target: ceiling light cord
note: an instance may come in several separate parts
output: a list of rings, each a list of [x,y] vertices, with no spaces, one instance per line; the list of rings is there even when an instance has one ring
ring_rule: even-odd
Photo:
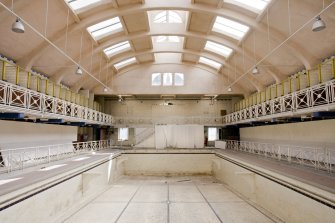
[[[48,4],[49,0],[46,0],[46,10],[45,19],[45,23],[44,36],[47,37],[47,31],[48,21],[48,17],[49,3]]]
[[[291,15],[290,4],[290,0],[288,0],[288,21],[289,35],[290,35],[292,31],[291,26]]]
[[[79,66],[79,65],[73,58],[66,54],[66,53],[53,43],[47,38],[40,33],[40,32],[27,22],[18,16],[18,14],[10,10],[6,5],[1,2],[0,1],[0,5],[4,8],[22,21],[34,32],[39,36],[42,38],[53,47],[66,58],[76,65]],[[104,86],[107,86],[99,80],[93,75],[85,69],[82,70],[84,71],[93,79]]]
[[[79,60],[78,64],[81,64],[82,54],[83,39],[83,31],[81,32],[80,47],[80,51]]]
[[[66,53],[67,50],[68,37],[68,33],[69,21],[69,15],[70,11],[68,8],[67,18],[66,27],[65,42],[65,46],[64,49]]]
[[[323,13],[329,8],[333,5],[335,4],[335,1],[334,1],[331,3],[310,19],[299,28],[295,31],[289,36],[281,43],[274,48],[269,52],[261,59],[256,63],[256,66],[263,62],[265,60],[277,50],[281,47],[287,42],[300,31],[306,27],[308,25],[319,15]],[[236,79],[234,81],[232,84],[233,86],[235,84],[250,72],[253,68],[254,67],[252,67],[248,69],[248,71],[243,74]]]

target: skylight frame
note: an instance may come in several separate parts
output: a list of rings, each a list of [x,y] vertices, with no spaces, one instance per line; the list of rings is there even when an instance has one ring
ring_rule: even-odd
[[[128,58],[124,60],[117,62],[119,63],[114,64],[115,69],[119,70],[127,66],[131,65],[135,63],[137,63],[137,61],[135,57],[132,57]]]
[[[181,16],[176,12],[172,10],[164,10],[166,11],[162,11],[156,14],[153,19],[153,23],[159,23],[157,24],[164,23],[173,24],[177,23],[179,24],[183,23],[183,20]]]
[[[123,31],[123,27],[119,17],[114,17],[110,19],[108,19],[103,21],[88,27],[87,30],[89,32],[93,39],[98,40],[99,40],[107,36]]]
[[[244,8],[248,10],[256,13],[259,14],[265,10],[271,2],[273,0],[252,0],[254,1],[246,0],[224,0],[224,2],[238,6]]]
[[[233,20],[225,18],[226,17],[217,16],[213,26],[212,31],[220,33],[228,36],[233,38],[237,40],[239,40],[243,39],[250,29],[250,27],[248,26]]]
[[[180,36],[156,36],[155,38],[155,42],[158,43],[162,43],[166,42],[171,43],[178,43],[182,42],[182,40]]]
[[[200,56],[202,57],[199,57],[199,61],[198,62],[205,65],[213,68],[219,70],[222,66],[222,64],[215,61],[211,59],[204,57]]]
[[[224,45],[211,41],[207,40],[206,44],[205,45],[204,50],[206,50],[222,56],[226,58],[228,58],[231,54],[233,51],[234,50]]]
[[[68,5],[73,11],[77,12],[85,9],[86,8],[92,7],[99,4],[102,0],[65,0]]]
[[[108,47],[103,50],[105,54],[108,58],[110,58],[118,54],[129,51],[132,49],[130,44],[129,41],[123,41]]]

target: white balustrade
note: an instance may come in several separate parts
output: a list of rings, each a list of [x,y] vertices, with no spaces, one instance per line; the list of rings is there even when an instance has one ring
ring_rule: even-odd
[[[22,169],[29,167],[34,166],[41,164],[64,159],[80,154],[110,148],[112,145],[112,140],[103,140],[99,141],[79,142],[75,143],[61,144],[41,146],[20,148],[0,150],[0,173],[9,172]]]
[[[331,80],[299,91],[298,91],[258,104],[249,107],[232,113],[225,116],[223,122],[225,124],[235,124],[248,121],[257,120],[268,119],[272,116],[279,115],[275,117],[280,117],[280,113],[283,117],[286,114],[292,115],[292,113],[299,112],[300,114],[309,112],[318,111],[322,106],[326,110],[331,109],[335,109],[335,80]]]
[[[112,118],[111,116],[86,107],[67,101],[54,97],[32,90],[13,84],[0,80],[0,110],[7,112],[23,112],[23,113],[45,118],[56,118],[79,122],[84,122],[92,124],[111,125],[112,123]]]
[[[262,143],[258,142],[246,141],[226,140],[226,148],[228,149],[256,154],[275,159],[289,162],[290,163],[297,163],[302,165],[311,166],[317,169],[325,170],[331,172],[335,172],[334,166],[335,164],[335,149],[330,148],[307,147],[292,145],[284,145],[268,143]]]

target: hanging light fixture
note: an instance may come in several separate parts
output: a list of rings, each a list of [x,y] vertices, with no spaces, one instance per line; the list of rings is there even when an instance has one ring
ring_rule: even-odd
[[[252,70],[252,74],[256,75],[257,73],[258,75],[259,71],[256,65]]]
[[[20,18],[17,17],[16,20],[12,25],[12,31],[18,33],[24,33],[25,31],[24,25],[23,24],[20,19]]]
[[[313,25],[312,26],[312,30],[313,32],[317,32],[322,30],[326,28],[326,24],[325,23],[321,18],[320,16],[317,16],[314,21]]]
[[[106,92],[108,91],[108,88],[106,87],[104,87],[103,91]]]
[[[228,92],[232,92],[232,88],[230,86],[227,90]]]
[[[74,72],[78,75],[82,75],[83,73],[82,69],[78,66],[76,72]]]

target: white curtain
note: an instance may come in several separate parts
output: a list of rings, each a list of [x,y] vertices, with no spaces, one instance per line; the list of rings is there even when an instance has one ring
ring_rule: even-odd
[[[204,148],[204,126],[200,125],[155,125],[155,143],[157,149],[172,148]]]

